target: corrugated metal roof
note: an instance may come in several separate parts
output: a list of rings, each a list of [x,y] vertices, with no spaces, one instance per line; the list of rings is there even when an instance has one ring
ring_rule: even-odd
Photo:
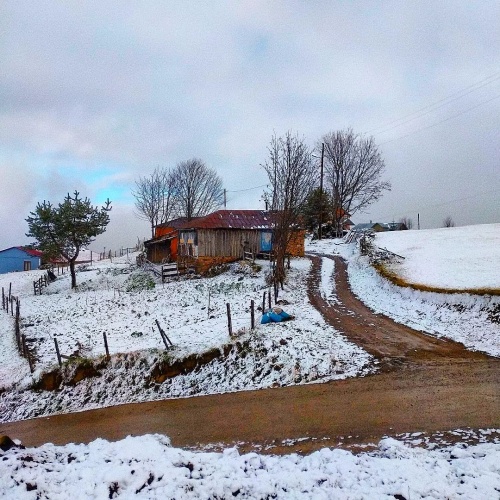
[[[168,233],[157,238],[156,238],[151,239],[143,242],[147,246],[152,244],[156,244],[169,240],[171,240],[177,237],[177,231],[172,231]]]
[[[164,227],[176,229],[179,229],[185,226],[185,224],[189,222],[188,221],[187,217],[181,217],[166,222],[158,225],[155,227]],[[198,217],[192,217],[191,222],[198,219]]]
[[[182,229],[244,229],[248,230],[263,229],[267,229],[271,228],[271,216],[270,212],[261,210],[220,210],[206,216],[185,223]]]

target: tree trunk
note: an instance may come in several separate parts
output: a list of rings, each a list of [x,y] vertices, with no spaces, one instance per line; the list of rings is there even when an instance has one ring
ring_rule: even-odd
[[[70,259],[69,262],[70,271],[71,275],[71,287],[72,289],[76,288],[77,284],[76,283],[76,278],[75,263],[75,259]]]

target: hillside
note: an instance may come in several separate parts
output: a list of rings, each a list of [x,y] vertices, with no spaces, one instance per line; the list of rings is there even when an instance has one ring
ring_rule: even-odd
[[[460,290],[485,289],[500,289],[500,224],[481,225],[423,230],[415,230],[378,233],[375,238],[375,244],[404,257],[404,260],[391,264],[390,269],[410,283],[443,289]]]

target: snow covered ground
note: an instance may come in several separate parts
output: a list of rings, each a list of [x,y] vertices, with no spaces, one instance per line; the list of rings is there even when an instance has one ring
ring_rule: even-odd
[[[270,263],[263,261],[260,272],[253,272],[249,266],[233,265],[229,271],[213,278],[194,279],[155,285],[152,289],[125,291],[144,282],[144,275],[133,270],[129,262],[124,258],[99,263],[78,274],[78,292],[69,290],[69,276],[61,277],[47,288],[42,296],[33,296],[31,291],[33,276],[21,272],[0,276],[0,287],[11,281],[13,293],[21,298],[22,331],[32,342],[38,356],[37,371],[31,377],[26,361],[21,361],[15,350],[10,317],[0,313],[5,330],[0,337],[0,352],[10,352],[6,366],[0,369],[0,387],[11,387],[0,396],[1,412],[0,421],[16,420],[55,413],[74,411],[130,402],[255,389],[338,379],[366,374],[375,369],[373,358],[325,323],[321,316],[307,301],[306,279],[310,266],[309,259],[295,259],[285,289],[279,297],[290,303],[282,307],[296,318],[288,322],[258,326],[250,332],[250,301],[261,307],[263,291],[269,292],[264,280]],[[53,337],[57,338],[61,353],[68,354],[78,351],[83,356],[98,360],[105,353],[102,332],[106,332],[112,357],[108,366],[99,369],[101,376],[82,380],[75,386],[65,386],[55,392],[29,390],[41,372],[55,366],[56,358]],[[192,353],[201,354],[211,349],[237,344],[227,357],[217,358],[194,372],[177,376],[160,384],[148,383],[152,370],[165,357],[163,344],[154,320],[159,321],[175,347],[167,353],[171,360],[182,359]],[[233,331],[241,333],[233,339],[229,336],[227,327],[226,302],[231,304]],[[330,296],[331,281],[326,276],[322,288]],[[256,321],[261,319],[256,310]]]
[[[355,243],[344,244],[337,240],[308,241],[307,250],[320,253],[340,255],[347,260],[350,286],[354,293],[375,312],[384,314],[414,329],[456,340],[473,350],[479,350],[495,356],[500,356],[500,297],[475,295],[467,293],[443,293],[427,292],[395,286],[369,265],[368,258],[360,256]],[[433,285],[440,288],[453,288],[467,281],[467,288],[500,287],[500,223],[463,228],[454,228],[414,231],[403,231],[377,234],[375,244],[407,257],[392,268],[406,276],[418,276],[417,271],[412,271],[417,263],[422,269],[420,283],[431,285],[430,275],[425,272],[426,262],[439,262],[440,274],[434,274]],[[484,242],[479,238],[474,238],[477,250],[467,244],[459,244],[457,237],[465,238],[472,234],[484,235]],[[473,260],[475,255],[479,256],[477,261]]]
[[[12,283],[13,293],[20,296],[24,329],[40,356],[39,369],[53,366],[55,359],[51,346],[55,334],[66,354],[78,349],[89,356],[103,355],[102,332],[107,331],[113,358],[100,377],[88,379],[54,393],[46,391],[36,394],[28,388],[32,379],[26,362],[19,358],[13,344],[12,319],[0,310],[0,387],[10,387],[0,397],[3,421],[38,415],[91,408],[123,402],[311,382],[359,375],[374,369],[373,360],[324,323],[319,314],[308,303],[304,282],[310,265],[306,259],[295,261],[283,297],[291,303],[283,308],[297,318],[291,322],[260,327],[254,332],[242,332],[236,341],[227,335],[224,304],[231,302],[235,330],[249,327],[249,300],[260,304],[265,287],[264,272],[256,273],[234,267],[231,272],[206,280],[192,280],[141,291],[125,291],[143,279],[133,273],[126,259],[95,263],[90,271],[79,273],[80,291],[71,293],[67,276],[49,286],[48,295],[32,297],[32,282],[40,272],[0,275],[0,287]],[[0,496],[13,499],[58,498],[235,498],[500,498],[500,430],[469,431],[456,430],[456,444],[433,443],[417,433],[400,440],[383,439],[374,450],[358,453],[337,449],[324,449],[304,457],[294,454],[280,457],[255,453],[241,455],[234,447],[221,453],[188,451],[172,448],[166,436],[129,437],[114,444],[101,439],[86,445],[55,446],[50,443],[35,449],[13,449],[0,455]],[[349,261],[349,278],[354,291],[369,306],[415,328],[461,340],[470,347],[500,356],[500,299],[462,294],[438,294],[397,288],[379,276],[356,251],[355,246],[326,241],[308,244],[309,250],[343,255]],[[153,325],[157,318],[176,346],[175,358],[237,341],[249,353],[243,357],[234,348],[226,359],[216,359],[194,374],[182,375],[153,388],[142,384],[162,354],[162,342]],[[328,301],[336,300],[333,279],[334,263],[324,258],[319,290]],[[495,275],[495,249],[486,250],[481,266]],[[457,282],[443,282],[453,271],[448,258],[448,273],[442,273],[434,286],[457,287]],[[498,281],[487,282],[471,277],[466,287],[500,286]],[[380,245],[402,254],[405,249],[387,241]],[[476,268],[477,276],[489,274]],[[212,300],[208,312],[208,289]],[[468,436],[476,444],[467,444]]]
[[[500,289],[500,224],[486,224],[481,225],[423,230],[415,230],[378,233],[374,241],[378,247],[385,248],[406,258],[402,261],[391,265],[391,269],[409,282],[447,289],[470,289],[493,288]]]
[[[214,498],[293,499],[370,498],[438,499],[447,498],[487,499],[500,498],[500,440],[491,437],[492,430],[479,432],[479,444],[471,445],[461,442],[438,448],[432,445],[416,447],[422,440],[416,435],[406,443],[392,438],[383,439],[376,450],[354,454],[346,450],[324,448],[307,456],[294,455],[276,456],[251,453],[240,455],[236,448],[226,449],[221,453],[188,451],[171,447],[168,437],[157,435],[125,438],[117,443],[99,439],[87,445],[56,446],[47,444],[35,449],[12,449],[4,454],[0,463],[0,497],[17,500],[43,498],[57,499],[120,498],[148,498],[203,499]],[[456,431],[457,437],[469,435],[467,431]]]

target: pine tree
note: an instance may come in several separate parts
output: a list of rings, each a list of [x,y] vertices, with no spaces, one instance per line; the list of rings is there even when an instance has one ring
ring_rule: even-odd
[[[71,289],[76,287],[75,263],[81,249],[86,247],[93,241],[97,235],[104,233],[109,222],[109,212],[112,208],[109,198],[101,208],[93,206],[88,198],[82,199],[79,192],[75,191],[73,197],[68,193],[64,201],[56,207],[49,202],[38,203],[36,208],[27,219],[29,231],[26,235],[36,239],[38,248],[48,257],[62,257],[68,261],[71,274]]]

